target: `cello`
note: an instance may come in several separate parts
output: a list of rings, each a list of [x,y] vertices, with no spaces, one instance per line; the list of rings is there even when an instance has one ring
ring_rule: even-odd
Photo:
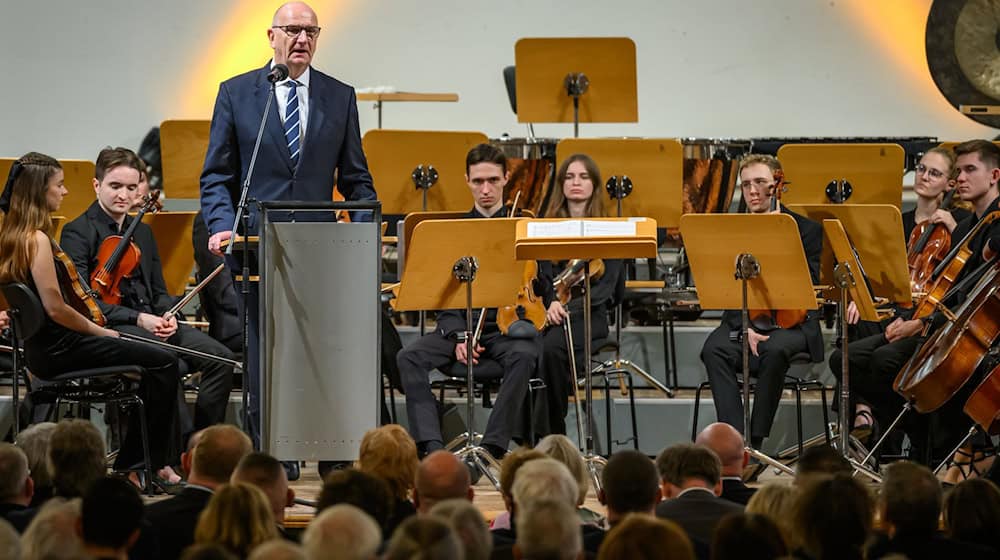
[[[112,304],[120,304],[122,296],[119,287],[122,278],[130,276],[139,264],[141,257],[141,250],[132,240],[135,230],[145,214],[151,211],[155,213],[161,209],[159,199],[160,190],[152,190],[143,199],[143,204],[127,229],[122,235],[110,235],[102,241],[97,251],[97,264],[91,274],[90,285],[102,301]]]

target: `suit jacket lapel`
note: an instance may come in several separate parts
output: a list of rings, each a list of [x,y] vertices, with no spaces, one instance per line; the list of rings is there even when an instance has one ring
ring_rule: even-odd
[[[310,84],[308,89],[309,101],[309,111],[305,139],[301,147],[299,160],[300,164],[315,142],[315,140],[318,135],[321,124],[324,120],[324,115],[326,107],[322,104],[322,100],[329,99],[323,90],[325,84],[316,71],[310,70],[311,74],[310,79]]]
[[[289,171],[292,171],[290,155],[284,133],[284,129],[277,106],[278,102],[277,96],[275,95],[268,114],[266,128],[267,134],[275,145],[277,150],[283,155],[283,160]],[[257,114],[259,115],[264,111],[269,93],[271,89],[271,84],[265,79],[269,68],[265,67],[258,72],[256,96],[257,106]]]

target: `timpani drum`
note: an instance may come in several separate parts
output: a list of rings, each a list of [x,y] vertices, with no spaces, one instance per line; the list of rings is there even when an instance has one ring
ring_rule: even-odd
[[[683,167],[683,213],[724,213],[728,211],[733,198],[738,177],[736,171],[739,158],[749,153],[752,143],[748,140],[683,138],[682,142],[684,158]]]
[[[519,207],[532,211],[537,217],[547,201],[549,191],[556,165],[555,158],[558,139],[544,138],[513,138],[505,135],[499,138],[491,139],[490,143],[501,150],[507,158],[510,177],[504,192],[504,201],[511,201],[520,192]]]

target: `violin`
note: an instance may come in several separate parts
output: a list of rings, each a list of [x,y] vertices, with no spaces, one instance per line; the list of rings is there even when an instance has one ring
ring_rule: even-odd
[[[135,230],[146,212],[158,212],[162,207],[159,200],[160,190],[153,190],[145,196],[136,216],[123,234],[109,236],[102,241],[97,253],[97,264],[91,274],[90,285],[102,301],[112,304],[120,304],[122,297],[119,286],[122,279],[132,274],[139,265],[141,257],[141,250],[132,240]]]
[[[97,303],[93,293],[82,279],[72,260],[55,241],[51,240],[52,248],[55,259],[57,277],[61,293],[65,302],[77,311],[99,326],[106,326],[106,318]]]
[[[525,263],[521,285],[515,296],[515,304],[497,309],[496,323],[501,333],[507,336],[511,336],[511,329],[513,326],[517,332],[513,335],[519,338],[531,338],[546,326],[546,311],[543,301],[534,293],[533,282],[537,275],[537,261],[531,260]],[[521,194],[517,192],[508,215],[512,217],[518,215],[517,204]]]
[[[933,272],[947,255],[951,248],[951,235],[946,226],[942,224],[932,224],[927,221],[923,221],[917,225],[911,233],[907,246],[907,258],[911,284],[911,291],[918,292],[923,292]],[[940,209],[949,210],[956,189],[952,188],[944,197]]]

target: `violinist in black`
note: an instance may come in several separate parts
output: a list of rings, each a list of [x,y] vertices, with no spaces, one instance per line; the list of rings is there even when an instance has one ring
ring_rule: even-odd
[[[518,424],[518,416],[528,391],[528,383],[535,371],[539,352],[537,336],[529,338],[515,338],[501,334],[496,322],[496,309],[489,309],[487,313],[482,334],[472,356],[468,357],[466,345],[457,343],[457,335],[465,331],[467,322],[465,310],[448,310],[438,313],[436,329],[400,351],[396,357],[405,394],[410,434],[417,443],[419,452],[425,454],[443,447],[442,437],[436,402],[430,388],[429,373],[432,369],[449,367],[456,362],[464,364],[471,358],[474,364],[483,359],[493,359],[503,367],[503,379],[481,443],[496,459],[502,457]],[[468,153],[466,161],[466,179],[474,199],[474,207],[465,218],[487,218],[508,217],[509,210],[503,205],[503,189],[509,176],[505,156],[496,148],[487,144],[479,144]],[[472,319],[475,326],[480,317],[476,310]]]
[[[757,378],[750,430],[751,445],[758,449],[769,433],[777,410],[791,358],[797,354],[808,353],[815,363],[823,360],[823,340],[819,325],[819,313],[810,310],[802,323],[790,328],[776,328],[767,331],[749,328],[750,373]],[[728,423],[743,433],[744,420],[743,404],[736,376],[742,369],[742,345],[733,335],[742,329],[741,310],[728,310],[723,313],[722,324],[709,335],[701,351],[701,357],[706,369],[719,422]],[[781,169],[780,161],[770,155],[750,155],[741,160],[739,167],[739,178],[743,198],[750,213],[760,214],[770,212],[777,178]],[[822,227],[818,224],[779,205],[781,213],[791,215],[796,221],[813,284],[818,284],[822,241]]]
[[[234,360],[233,352],[198,329],[177,323],[177,317],[165,315],[175,302],[167,292],[157,246],[150,227],[140,222],[134,231],[133,240],[141,252],[141,259],[135,271],[121,281],[122,298],[119,305],[100,304],[112,328],[220,357]],[[72,259],[83,278],[88,279],[96,266],[99,248],[107,236],[120,235],[130,226],[133,218],[129,216],[141,178],[142,163],[131,150],[119,148],[101,150],[96,162],[94,183],[97,199],[82,215],[65,225],[61,235],[61,246]],[[184,354],[177,355],[192,371],[200,371],[201,375],[193,425],[189,431],[201,429],[224,421],[233,377],[233,366],[216,361]]]
[[[543,301],[546,305],[548,326],[543,335],[542,361],[539,376],[546,383],[545,402],[534,404],[534,424],[539,436],[566,433],[565,417],[568,411],[568,397],[576,388],[571,373],[565,323],[569,322],[577,375],[582,376],[591,362],[584,352],[585,337],[583,299],[578,289],[560,289],[564,299],[571,296],[567,301],[561,301],[553,283],[572,263],[544,261],[539,264],[539,278],[543,279]],[[553,191],[543,217],[575,219],[606,216],[604,198],[600,192],[601,179],[599,167],[588,155],[574,154],[563,161],[556,175],[556,183],[560,188]],[[591,263],[591,338],[593,342],[606,339],[609,333],[608,313],[624,296],[624,278],[622,261],[616,258]],[[593,272],[603,268],[600,276]]]

